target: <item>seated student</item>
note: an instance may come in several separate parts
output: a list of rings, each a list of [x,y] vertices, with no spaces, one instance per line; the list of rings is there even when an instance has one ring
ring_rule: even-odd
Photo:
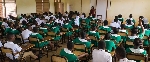
[[[35,27],[39,27],[37,21],[35,20],[33,20],[33,24],[31,25],[32,29]]]
[[[126,25],[125,23],[125,28],[128,29],[132,29],[134,27],[134,23],[129,19],[128,18]]]
[[[97,32],[97,28],[96,27],[92,27],[92,30],[87,33],[89,36],[96,36],[97,39],[101,39],[100,38],[99,32]]]
[[[86,19],[86,14],[84,13],[83,12],[81,16],[79,16],[83,19]]]
[[[86,33],[82,31],[80,34],[80,37],[77,36],[73,41],[76,45],[76,43],[83,44],[84,44],[88,50],[89,49],[91,48],[91,42],[89,42],[86,38]]]
[[[46,24],[46,21],[43,15],[40,20],[40,25],[42,23]]]
[[[8,39],[7,43],[4,44],[5,49],[6,48],[8,48],[12,49],[13,53],[16,54],[15,57],[15,59],[18,59],[20,55],[19,54],[22,50],[21,46],[20,48],[19,45],[13,43],[13,42],[15,39],[15,35],[13,34],[8,34]],[[35,59],[37,59],[39,58],[30,51],[28,52],[24,52],[23,57],[24,58],[28,56],[30,56]],[[6,56],[13,60],[13,58],[12,54],[6,53]]]
[[[131,32],[131,36],[128,36],[127,40],[131,40],[132,42],[135,38],[139,38],[142,39],[144,37],[145,31],[143,26],[142,23],[141,19],[139,19],[139,23],[141,27],[142,31],[143,32],[139,32],[138,28],[133,28]],[[149,45],[149,42],[148,41],[144,41],[143,45],[144,43],[144,47],[145,45]]]
[[[23,38],[25,42],[26,42],[30,41],[28,39],[31,33],[33,33],[32,30],[31,26],[28,26],[23,32],[22,30],[22,34],[21,32]]]
[[[67,36],[73,35],[71,34],[74,33],[70,30],[73,30],[73,26],[72,28],[71,23],[70,25],[68,19],[65,24],[64,23],[63,28],[65,28],[69,31],[71,32],[67,32],[66,35]]]
[[[116,19],[117,22],[115,23],[119,23],[117,24],[121,25],[121,22],[118,18],[118,16],[115,16],[115,19],[111,22],[115,22]]]
[[[78,13],[77,15],[74,22],[75,24],[75,25],[79,26],[80,22],[79,24],[80,21],[79,20],[80,18]]]
[[[48,28],[46,28],[44,23],[41,23],[41,26],[39,30],[43,32],[45,33],[43,34],[47,34],[48,32]]]
[[[121,14],[119,14],[118,17],[118,19],[121,23],[122,24],[124,19],[123,19]]]
[[[122,36],[118,35],[119,31],[119,29],[115,28],[114,27],[113,32],[111,35],[111,39],[116,40],[117,44],[118,43],[121,41],[121,37]]]
[[[57,23],[58,23],[58,19],[59,20],[57,16],[55,20],[53,20]]]
[[[25,15],[24,14],[21,20],[20,18],[20,22],[21,24],[23,20],[24,21],[28,22]]]
[[[30,36],[33,37],[37,38],[41,41],[44,41],[44,38],[42,37],[43,36],[38,33],[36,32],[38,32],[38,28],[36,27],[33,28],[33,34],[32,32]],[[51,47],[53,47],[53,44],[51,42],[48,41],[42,42],[38,45],[38,43],[36,42],[32,43],[35,44],[35,47],[40,47],[41,48],[49,44],[50,44]]]
[[[60,34],[60,29],[57,23],[55,21],[53,28],[52,26],[51,31],[58,34],[59,32]]]
[[[3,25],[5,29],[6,28],[9,27],[7,21],[7,19],[5,17],[3,20],[2,27]]]
[[[111,52],[116,49],[115,43],[109,39],[111,39],[111,35],[112,34],[108,33],[104,35],[106,36],[104,37],[106,45],[106,48],[108,52]]]
[[[126,21],[126,23],[128,19],[129,20],[133,21],[131,22],[135,24],[135,20],[131,17],[133,17],[131,13],[129,16],[129,17]]]
[[[62,27],[64,23],[63,18],[62,16],[59,16],[58,24],[59,22],[61,25]]]
[[[54,25],[55,22],[54,21],[52,17],[50,19],[46,24],[47,27],[50,28]]]
[[[119,29],[119,32],[122,32],[127,33],[127,30],[125,28],[125,24],[121,24],[121,29]]]
[[[88,53],[84,53],[80,55],[77,56],[73,53],[74,45],[70,40],[67,44],[67,48],[63,48],[60,53],[60,55],[66,57],[68,61],[69,62],[78,62],[80,58],[81,59],[83,57],[88,56]]]
[[[5,34],[12,33],[13,34],[17,34],[14,32],[20,32],[18,31],[14,28],[14,24],[10,22],[9,24],[8,22],[9,28],[6,28],[5,30]]]
[[[105,51],[106,45],[104,41],[102,40],[98,42],[98,49],[94,49],[92,53],[93,61],[91,62],[112,62],[112,58],[111,54]]]
[[[93,17],[91,13],[89,13],[89,16],[87,18],[91,20],[92,20]]]
[[[127,48],[126,51],[128,53],[139,53],[145,55],[147,55],[146,49],[145,51],[142,47],[143,47],[143,41],[139,38],[135,38],[133,43],[134,45],[134,47],[132,48]],[[140,62],[142,60],[139,60],[135,62]]]
[[[114,19],[114,22],[110,23],[110,25],[111,27],[120,28],[120,24],[118,23],[118,19]]]
[[[39,26],[41,22],[40,20],[40,16],[37,15],[35,19],[38,24]]]
[[[108,21],[106,20],[104,20],[103,24],[104,22],[104,26],[100,26],[99,28],[100,30],[104,30],[108,32],[112,31],[111,30],[110,26],[109,28],[108,25]]]
[[[125,48],[121,47],[117,47],[115,51],[116,52],[116,56],[119,60],[119,62],[137,62],[133,60],[128,60],[126,57],[126,53]]]

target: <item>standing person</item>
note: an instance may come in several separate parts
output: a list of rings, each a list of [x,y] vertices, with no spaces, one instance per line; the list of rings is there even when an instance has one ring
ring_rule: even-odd
[[[92,14],[93,18],[95,18],[96,12],[96,8],[95,10],[94,6],[92,6],[90,12]]]

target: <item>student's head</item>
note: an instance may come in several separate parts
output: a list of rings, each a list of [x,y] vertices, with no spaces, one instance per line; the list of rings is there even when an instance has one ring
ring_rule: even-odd
[[[38,32],[38,28],[37,27],[33,27],[33,32],[36,33]]]
[[[121,29],[125,29],[125,24],[121,24]]]
[[[135,48],[135,49],[140,48],[142,48],[143,44],[142,40],[139,38],[135,38],[133,43]]]
[[[22,25],[26,25],[27,23],[24,19],[22,22]]]
[[[46,25],[43,23],[41,23],[41,27],[44,27]]]
[[[90,14],[89,12],[89,16],[92,16],[91,12]]]
[[[118,16],[114,16],[116,17],[114,18],[118,20]]]
[[[110,40],[111,36],[110,33],[106,33],[104,39],[106,40]]]
[[[118,34],[119,30],[118,28],[114,28],[113,30],[114,34]]]
[[[74,46],[73,42],[69,41],[67,44],[67,48],[70,50],[71,50],[75,47]]]
[[[116,56],[119,60],[120,59],[126,58],[126,52],[124,48],[122,47],[117,47],[115,51],[116,52]]]
[[[10,28],[13,28],[14,26],[12,22],[9,22],[8,25]]]
[[[54,26],[58,26],[58,22],[57,24],[55,21]]]
[[[127,24],[130,25],[132,24],[132,21],[129,19],[127,19]]]
[[[139,16],[140,20],[141,19],[145,18],[143,16]]]
[[[119,13],[118,18],[122,18],[122,15],[120,14]]]
[[[96,27],[94,26],[90,29],[92,29],[92,31],[96,31]]]
[[[104,41],[105,40],[100,40],[98,43],[98,49],[105,49],[106,45]]]
[[[7,36],[8,40],[13,42],[15,39],[15,35],[11,33],[7,34]]]
[[[119,19],[114,19],[114,23],[115,21],[117,24],[118,20]]]
[[[83,31],[80,33],[81,39],[85,39],[86,35],[87,34]]]
[[[5,22],[7,22],[7,19],[5,18],[2,20]]]
[[[94,9],[94,6],[92,6],[91,9]]]
[[[108,21],[106,20],[104,20],[104,26],[107,26],[108,25]]]
[[[132,18],[132,14],[131,15],[130,13],[129,18]]]
[[[31,31],[32,29],[32,27],[31,26],[27,26],[27,29]]]
[[[134,27],[131,31],[132,34],[138,34],[139,31],[137,27]]]

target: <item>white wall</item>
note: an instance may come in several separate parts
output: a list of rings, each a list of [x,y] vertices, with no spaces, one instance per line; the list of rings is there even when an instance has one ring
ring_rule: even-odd
[[[96,0],[90,0],[90,7],[94,6],[95,9],[96,7]]]
[[[24,13],[22,14],[31,13],[35,13],[36,11],[36,4],[35,0],[16,0],[17,8],[17,14],[21,14]]]
[[[102,20],[105,20],[106,18],[106,12],[107,4],[107,0],[97,0],[96,15],[102,15]]]
[[[55,13],[55,11],[54,0],[49,0],[50,4],[50,8],[49,11],[53,13]]]

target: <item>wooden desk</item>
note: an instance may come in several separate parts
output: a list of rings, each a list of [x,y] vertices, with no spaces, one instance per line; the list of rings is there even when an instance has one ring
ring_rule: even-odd
[[[78,56],[85,53],[86,52],[74,51],[72,52],[77,56]]]
[[[23,45],[21,45],[22,50],[28,50],[36,45],[33,44],[27,43]]]

